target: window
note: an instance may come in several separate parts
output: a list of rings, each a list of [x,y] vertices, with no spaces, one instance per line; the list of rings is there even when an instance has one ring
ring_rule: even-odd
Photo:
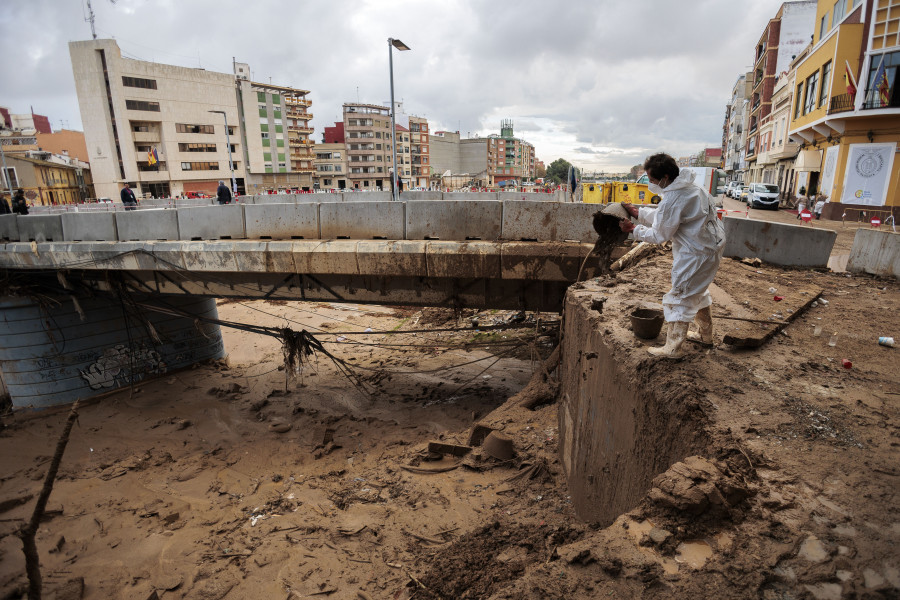
[[[260,124],[260,131],[264,132],[268,132],[269,131],[269,127],[268,123],[264,123],[266,124]]]
[[[130,110],[151,111],[156,112],[160,112],[160,106],[158,102],[135,100],[126,100],[126,108]]]
[[[6,167],[6,173],[7,177],[6,182],[8,182],[8,188],[14,188],[19,186],[19,184],[16,172],[15,167]]]
[[[805,98],[803,114],[807,114],[813,111],[816,107],[816,95],[818,79],[818,72],[814,72],[811,76],[807,78],[806,83]]]
[[[214,126],[210,125],[204,125],[182,124],[176,124],[176,131],[179,133],[206,134],[214,134]]]
[[[216,152],[216,144],[212,143],[179,143],[178,148],[180,152]]]
[[[132,126],[132,131],[135,132],[149,132],[149,126],[147,125],[143,125],[137,124]]]
[[[832,27],[836,27],[845,16],[846,0],[839,0],[834,4],[833,11]]]
[[[258,102],[263,103],[267,102],[266,101],[266,96],[265,92],[257,92],[257,96]]]
[[[181,162],[181,169],[184,171],[195,171],[218,170],[219,168],[217,162]]]
[[[262,139],[266,140],[270,139],[269,134],[268,132],[262,132],[261,135]]]
[[[829,13],[825,13],[822,18],[820,22],[819,40],[823,39],[828,30],[828,19]]]
[[[148,89],[157,89],[157,84],[155,80],[123,76],[123,86]]]
[[[830,77],[832,64],[830,60],[822,69],[822,80],[821,89],[820,89],[818,106],[820,107],[824,106],[828,98]]]
[[[802,104],[802,99],[803,83],[798,84],[795,96],[796,102],[794,114],[794,119],[799,118]]]
[[[262,103],[257,105],[261,115],[264,112],[262,111],[267,111],[267,105],[264,103]]]
[[[332,153],[332,158],[337,159],[341,159],[341,153],[336,151]]]

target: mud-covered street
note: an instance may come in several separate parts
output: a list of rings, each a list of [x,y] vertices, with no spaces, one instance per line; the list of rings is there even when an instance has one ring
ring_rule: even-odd
[[[337,361],[319,352],[288,378],[279,340],[224,328],[227,359],[164,375],[81,405],[37,539],[46,597],[63,599],[462,598],[892,598],[900,591],[897,451],[900,391],[896,349],[877,345],[878,335],[896,335],[900,288],[896,281],[811,270],[782,269],[726,259],[712,289],[717,315],[762,319],[787,316],[814,293],[820,300],[760,348],[738,349],[721,343],[724,336],[752,336],[762,325],[723,318],[716,321],[718,347],[709,351],[692,345],[681,362],[657,362],[631,332],[626,311],[644,302],[658,302],[667,285],[672,254],[661,250],[627,272],[573,286],[565,316],[270,301],[219,301],[219,317],[225,321],[306,329]],[[639,445],[621,460],[624,474],[642,485],[632,504],[605,522],[578,518],[559,446],[560,373],[592,378],[592,356],[580,352],[595,334],[612,351],[625,398],[648,393],[652,427],[633,433]],[[69,407],[6,414],[0,434],[0,598],[16,597],[26,586],[22,548],[15,532],[28,519]],[[681,456],[652,475],[635,466],[661,450],[669,427],[691,430],[695,456]],[[564,364],[543,376],[543,363],[577,314],[585,336],[562,337]],[[490,429],[512,442],[512,456],[493,457],[481,440]],[[606,297],[602,313],[592,308],[593,298]],[[773,301],[773,286],[785,300]]]

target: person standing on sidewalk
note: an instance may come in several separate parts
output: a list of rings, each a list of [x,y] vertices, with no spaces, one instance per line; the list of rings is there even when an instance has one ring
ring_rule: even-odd
[[[706,191],[693,183],[695,176],[693,172],[679,169],[673,157],[663,153],[648,156],[643,166],[649,179],[649,191],[662,197],[659,205],[639,208],[627,203],[622,203],[629,215],[638,219],[638,226],[627,220],[620,221],[621,231],[630,232],[636,240],[657,244],[672,241],[673,263],[671,275],[672,289],[662,297],[668,337],[664,346],[649,349],[651,355],[675,359],[682,355],[681,347],[686,338],[711,347],[713,343],[712,302],[708,289],[716,274],[724,251],[725,229],[718,217],[714,200]],[[700,333],[688,335],[689,325],[696,319]]]
[[[28,215],[29,211],[24,191],[22,188],[17,190],[12,202],[12,212],[21,215]]]
[[[129,183],[125,182],[123,187],[120,193],[120,197],[126,211],[136,210],[137,205],[137,200],[133,190],[129,187]]]
[[[230,203],[232,199],[232,194],[230,189],[220,179],[217,189],[217,199],[219,204],[222,205]]]
[[[0,196],[0,215],[7,214],[11,214],[11,210],[10,205],[5,194],[4,196]]]

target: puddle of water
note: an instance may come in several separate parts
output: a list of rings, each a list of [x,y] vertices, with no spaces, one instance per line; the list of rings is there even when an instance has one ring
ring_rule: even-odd
[[[684,563],[694,569],[702,568],[705,563],[713,554],[713,550],[708,542],[701,540],[695,540],[682,543],[677,547],[675,561],[679,563]]]

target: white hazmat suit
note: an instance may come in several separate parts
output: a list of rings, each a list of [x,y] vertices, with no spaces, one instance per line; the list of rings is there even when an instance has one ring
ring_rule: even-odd
[[[725,232],[723,224],[718,218],[714,201],[706,191],[693,183],[696,173],[682,169],[677,178],[663,189],[662,200],[657,207],[639,207],[638,223],[632,233],[636,240],[657,244],[672,240],[673,262],[671,275],[672,289],[663,296],[665,322],[692,322],[699,310],[710,306],[712,302],[708,289],[718,270],[725,244]]]

